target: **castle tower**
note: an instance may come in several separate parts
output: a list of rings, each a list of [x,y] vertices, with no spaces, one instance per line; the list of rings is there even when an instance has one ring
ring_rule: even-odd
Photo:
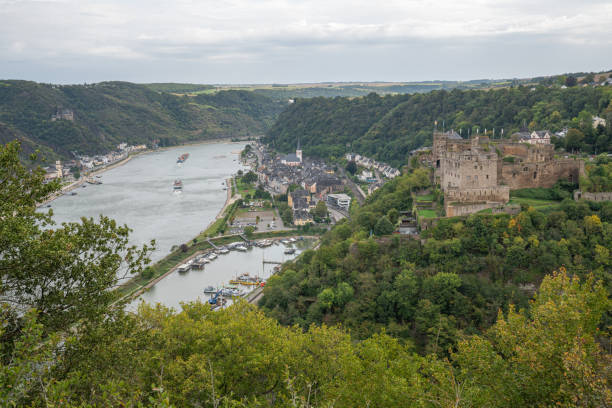
[[[302,151],[300,147],[300,139],[298,135],[298,140],[296,152],[296,155],[300,162],[302,162]]]
[[[57,178],[60,178],[60,180],[63,176],[63,172],[62,168],[61,161],[57,160],[55,165],[56,169]]]

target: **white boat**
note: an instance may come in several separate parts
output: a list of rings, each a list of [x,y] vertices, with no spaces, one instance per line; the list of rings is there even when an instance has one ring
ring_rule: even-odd
[[[190,269],[190,265],[184,264],[183,264],[178,267],[177,266],[177,271],[180,273],[186,272]]]
[[[245,246],[241,245],[237,246],[236,245],[235,249],[242,252],[246,252],[247,250],[247,248]]]
[[[297,241],[297,239],[293,237],[289,239],[290,243],[291,241],[292,243]]]
[[[217,254],[213,252],[212,252],[210,253],[209,253],[207,257],[211,261],[217,258]]]
[[[230,252],[229,249],[225,248],[226,247],[222,247],[219,249],[219,253],[222,254],[226,254]]]
[[[284,254],[294,254],[296,250],[293,248],[287,248],[286,250],[285,248]]]

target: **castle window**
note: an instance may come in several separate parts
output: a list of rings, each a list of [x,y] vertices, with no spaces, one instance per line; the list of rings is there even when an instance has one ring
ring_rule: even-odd
[[[474,178],[476,182],[478,179],[478,175],[475,175]]]
[[[537,172],[534,172],[533,175],[533,179],[536,179],[537,177]]]
[[[471,181],[471,176],[468,175],[467,177],[467,181]]]
[[[524,167],[523,170],[524,171],[528,171],[529,170],[528,167]]]
[[[486,175],[486,179],[489,179],[489,175]]]

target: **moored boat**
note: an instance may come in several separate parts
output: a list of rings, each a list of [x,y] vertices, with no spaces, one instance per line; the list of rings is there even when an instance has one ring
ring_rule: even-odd
[[[189,153],[185,153],[178,157],[177,162],[178,163],[184,163],[189,157]]]

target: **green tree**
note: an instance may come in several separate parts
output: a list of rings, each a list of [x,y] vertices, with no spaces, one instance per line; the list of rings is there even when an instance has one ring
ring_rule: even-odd
[[[576,152],[582,148],[584,139],[585,137],[583,133],[577,129],[573,128],[569,129],[565,138],[565,146],[568,151]]]
[[[391,234],[394,230],[394,225],[392,224],[387,216],[382,216],[376,223],[374,227],[374,233],[377,235],[386,235]]]
[[[461,378],[479,388],[479,406],[503,407],[520,406],[606,406],[612,402],[608,373],[610,362],[610,355],[604,352],[596,339],[599,324],[603,314],[610,306],[607,292],[601,284],[589,279],[582,284],[577,277],[571,278],[563,271],[544,279],[528,313],[510,309],[506,317],[500,313],[497,323],[490,329],[485,337],[476,336],[459,344],[459,351],[452,356],[462,372]]]
[[[320,200],[321,201],[318,201],[314,209],[311,210],[311,211],[313,215],[317,220],[317,222],[319,222],[327,217],[328,212],[327,207],[324,201]]]
[[[247,238],[251,239],[253,236],[254,230],[255,232],[255,227],[251,226],[248,226],[244,228],[244,232],[247,237]]]
[[[258,179],[257,174],[252,171],[248,171],[243,177],[242,175],[242,180],[244,183],[251,184],[257,181]]]
[[[573,87],[577,85],[577,81],[576,77],[570,75],[566,77],[565,81],[565,85],[568,87]]]
[[[354,175],[357,171],[357,165],[355,161],[349,161],[346,166],[345,168],[347,172],[348,172],[352,175]]]
[[[128,244],[129,227],[119,226],[112,220],[103,216],[97,221],[84,218],[79,222],[66,223],[61,226],[54,225],[51,212],[44,214],[36,211],[36,204],[58,189],[57,183],[43,184],[44,172],[40,169],[30,172],[22,166],[18,158],[19,147],[18,143],[10,143],[0,148],[0,220],[0,262],[1,280],[0,291],[6,303],[17,310],[37,309],[38,320],[48,330],[65,330],[82,319],[95,319],[104,314],[116,295],[111,291],[125,278],[141,272],[147,258],[149,248],[145,245],[141,250]]]

